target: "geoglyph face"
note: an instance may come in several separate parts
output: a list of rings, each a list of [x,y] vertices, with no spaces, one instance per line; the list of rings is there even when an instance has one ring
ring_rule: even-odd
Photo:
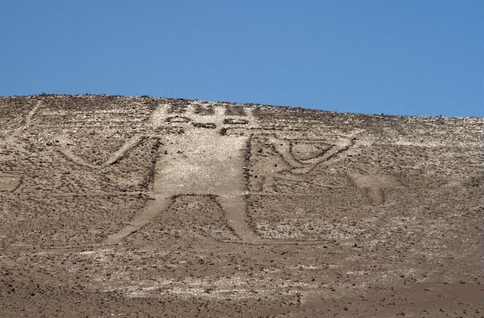
[[[237,131],[238,128],[251,129],[259,128],[258,122],[253,113],[254,108],[228,106],[221,104],[210,104],[199,102],[193,102],[189,104],[176,106],[168,104],[160,104],[151,116],[151,124],[155,129],[160,128],[179,128],[178,132],[196,132],[201,129],[205,133],[217,133],[225,137],[227,130]],[[239,134],[244,133],[240,129]]]

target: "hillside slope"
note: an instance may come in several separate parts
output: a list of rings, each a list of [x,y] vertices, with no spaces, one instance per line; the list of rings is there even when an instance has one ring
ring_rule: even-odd
[[[483,118],[406,117],[348,114],[291,108],[144,97],[94,96],[54,96],[0,97],[0,291],[1,297],[0,316],[31,317],[128,316],[151,317],[169,316],[300,317],[388,317],[402,315],[409,317],[482,317],[484,295],[482,270],[483,250]]]

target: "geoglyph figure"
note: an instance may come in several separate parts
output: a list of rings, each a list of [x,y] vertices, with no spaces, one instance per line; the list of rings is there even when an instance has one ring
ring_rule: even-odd
[[[229,108],[222,105],[205,105],[196,103],[173,110],[173,105],[160,105],[152,115],[151,124],[154,130],[175,131],[175,133],[161,135],[164,152],[160,153],[156,164],[154,185],[150,203],[133,217],[129,225],[106,239],[104,244],[116,244],[132,233],[140,229],[161,213],[169,208],[175,196],[188,195],[209,195],[214,196],[223,209],[228,223],[243,243],[278,243],[274,240],[270,240],[259,238],[249,226],[245,200],[247,193],[244,169],[249,140],[259,127],[252,108]],[[278,152],[291,167],[289,173],[266,177],[263,191],[272,185],[274,178],[283,178],[300,180],[301,175],[308,173],[318,165],[333,160],[338,154],[347,150],[353,143],[354,137],[345,138],[312,158],[297,161],[289,150],[290,142],[278,140],[275,136],[269,136],[270,141]],[[236,130],[242,125],[245,130]]]
[[[159,155],[156,165],[153,192],[150,196],[153,198],[144,210],[138,212],[127,227],[107,238],[104,243],[109,244],[117,244],[124,238],[143,227],[155,217],[167,209],[173,201],[173,196],[188,195],[213,195],[224,210],[229,225],[241,240],[252,242],[258,239],[248,226],[244,197],[246,193],[244,175],[244,155],[247,143],[250,136],[246,134],[229,135],[224,132],[226,128],[242,125],[246,128],[256,128],[257,124],[250,109],[246,110],[241,108],[238,114],[227,115],[228,110],[223,106],[192,104],[186,108],[174,111],[170,105],[160,105],[152,115],[151,124],[154,130],[161,128],[174,128],[176,133],[162,135],[162,151]]]
[[[162,146],[158,152],[154,171],[153,192],[143,194],[149,198],[144,209],[137,211],[127,226],[107,237],[102,243],[108,245],[120,243],[123,239],[142,228],[159,215],[168,209],[177,197],[188,195],[198,195],[212,198],[222,207],[227,223],[241,243],[264,244],[301,244],[301,241],[263,239],[251,228],[246,205],[246,198],[249,194],[247,168],[254,163],[250,162],[251,140],[256,136],[265,140],[266,146],[272,149],[274,154],[258,165],[260,175],[258,189],[251,188],[258,194],[275,195],[274,183],[278,179],[293,182],[308,182],[305,176],[311,173],[319,165],[330,165],[342,159],[355,144],[359,130],[348,136],[334,136],[332,142],[325,142],[321,140],[287,139],[261,127],[254,113],[255,106],[240,107],[231,105],[213,104],[194,101],[184,101],[171,104],[160,104],[151,115],[148,132],[131,137],[103,162],[95,164],[87,161],[74,153],[71,149],[72,142],[64,134],[55,137],[59,144],[59,149],[68,160],[91,169],[101,170],[119,161],[145,138],[158,138]],[[355,185],[365,191],[375,205],[383,202],[383,188],[397,186],[396,182],[389,177],[363,174],[356,174],[351,176]],[[25,130],[30,125],[32,116],[36,113],[41,105],[37,104],[28,116]],[[309,182],[314,187],[335,187],[331,185],[313,184]],[[275,169],[277,159],[282,163]]]

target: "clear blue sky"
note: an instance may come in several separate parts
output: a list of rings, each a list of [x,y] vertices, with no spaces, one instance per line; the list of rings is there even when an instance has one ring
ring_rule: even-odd
[[[245,102],[295,106],[347,112],[412,115],[484,116],[484,0],[249,0],[27,0],[0,0],[0,95],[25,95],[38,93],[145,95],[220,101]]]

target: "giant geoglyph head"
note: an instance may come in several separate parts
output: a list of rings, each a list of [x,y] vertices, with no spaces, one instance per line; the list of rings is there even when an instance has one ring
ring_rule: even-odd
[[[205,133],[216,133],[222,135],[228,135],[232,134],[239,135],[247,134],[247,130],[259,128],[258,122],[254,115],[254,107],[245,107],[223,103],[211,103],[196,101],[183,101],[183,103],[173,104],[161,103],[152,114],[151,121],[153,128],[158,129],[163,129],[174,130],[180,133],[202,131]]]

